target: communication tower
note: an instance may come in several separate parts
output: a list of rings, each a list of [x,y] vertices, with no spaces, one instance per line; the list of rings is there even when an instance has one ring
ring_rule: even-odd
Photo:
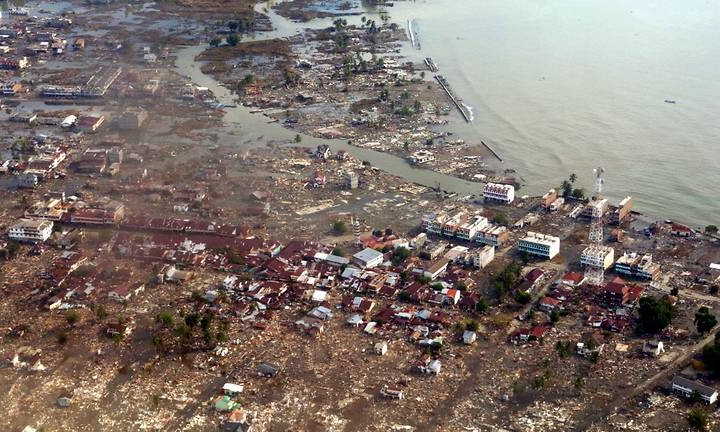
[[[595,177],[595,191],[594,204],[592,210],[592,215],[589,233],[589,249],[596,254],[603,254],[603,251],[608,248],[603,246],[603,208],[600,204],[604,180],[603,176],[605,171],[601,166],[593,170]],[[603,283],[605,267],[602,260],[596,260],[588,264],[585,274],[587,282],[592,285],[599,286]]]

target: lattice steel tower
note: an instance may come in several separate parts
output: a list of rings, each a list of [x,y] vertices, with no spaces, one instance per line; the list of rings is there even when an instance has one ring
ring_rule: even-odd
[[[603,247],[603,207],[599,204],[601,200],[602,188],[604,182],[603,175],[605,170],[601,166],[593,170],[595,177],[595,195],[594,202],[597,204],[592,207],[592,217],[589,232],[589,242],[591,247],[599,252]],[[587,282],[592,285],[599,286],[603,283],[605,269],[603,263],[596,263],[589,266],[585,274]]]

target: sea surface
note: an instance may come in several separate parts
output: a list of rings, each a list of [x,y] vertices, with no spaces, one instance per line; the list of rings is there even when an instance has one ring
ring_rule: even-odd
[[[388,11],[393,21],[405,26],[410,18],[420,42],[420,50],[406,50],[418,62],[426,55],[433,58],[454,89],[474,111],[475,119],[469,126],[458,120],[451,127],[469,142],[483,140],[492,145],[527,184],[521,193],[541,193],[576,172],[580,187],[593,190],[592,168],[600,165],[606,169],[605,195],[616,201],[631,194],[636,209],[658,218],[671,218],[696,226],[720,222],[720,1],[678,0],[547,0],[525,1],[489,0],[420,0],[396,3]]]

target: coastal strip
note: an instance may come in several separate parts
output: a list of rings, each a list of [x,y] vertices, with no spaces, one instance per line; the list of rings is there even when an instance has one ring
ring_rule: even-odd
[[[459,101],[450,89],[449,85],[445,79],[442,75],[435,75],[434,77],[451,100],[463,117],[467,123],[473,122],[472,115],[464,105],[459,102]]]

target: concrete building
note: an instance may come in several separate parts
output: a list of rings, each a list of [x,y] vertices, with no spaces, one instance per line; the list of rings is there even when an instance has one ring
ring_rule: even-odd
[[[622,200],[614,211],[610,215],[609,222],[614,225],[618,225],[625,221],[630,215],[632,210],[632,198],[629,196]]]
[[[411,154],[408,159],[411,164],[416,165],[423,164],[435,160],[435,157],[433,153],[427,150],[420,150]]]
[[[692,381],[676,374],[671,382],[671,390],[687,398],[691,397],[695,394],[699,394],[700,398],[705,402],[709,404],[713,404],[717,401],[718,391],[697,381]]]
[[[490,225],[478,230],[475,237],[475,242],[496,247],[503,245],[507,240],[509,236],[509,232],[506,227],[503,226],[490,224]]]
[[[560,252],[560,238],[558,237],[532,232],[528,232],[525,238],[521,239],[518,245],[518,249],[522,252],[548,259],[554,258]]]
[[[429,233],[441,236],[452,237],[466,241],[474,241],[478,230],[484,228],[488,225],[488,221],[485,217],[477,215],[472,215],[465,212],[460,212],[453,215],[442,214],[429,214],[424,216],[421,222],[421,227]]]
[[[52,221],[21,218],[11,225],[9,229],[8,235],[11,239],[23,242],[30,242],[34,243],[47,241],[46,240],[51,236],[54,223]]]
[[[600,245],[591,245],[584,249],[581,255],[581,266],[601,267],[605,270],[611,267],[614,261],[614,250],[612,247]]]
[[[127,110],[118,118],[117,123],[118,129],[123,130],[136,130],[142,127],[147,119],[148,115],[146,111],[141,109],[135,109],[131,110]]]
[[[606,199],[602,199],[600,200],[593,200],[588,203],[585,207],[580,214],[580,218],[589,220],[593,218],[595,214],[599,217],[603,216],[607,213],[609,206],[609,201]]]
[[[382,264],[384,260],[384,257],[382,253],[374,249],[366,248],[361,251],[353,255],[352,259],[351,261],[362,268],[372,268]]]
[[[652,254],[647,254],[641,255],[632,251],[631,253],[625,253],[619,258],[615,264],[615,269],[616,273],[639,279],[643,279],[654,280],[660,275],[660,265],[652,261]]]
[[[545,208],[549,208],[552,203],[558,198],[557,191],[554,189],[550,189],[548,192],[541,197],[541,203],[540,201],[541,206]]]
[[[509,204],[513,202],[515,198],[515,190],[514,186],[510,185],[501,184],[495,183],[486,183],[483,189],[483,196],[485,201],[498,202],[502,203]]]
[[[346,190],[347,189],[357,189],[359,186],[359,176],[356,172],[352,171],[350,171],[345,173],[344,180]]]
[[[486,245],[481,248],[473,251],[471,255],[473,266],[481,269],[487,266],[494,258],[495,251],[495,247],[490,245]]]

